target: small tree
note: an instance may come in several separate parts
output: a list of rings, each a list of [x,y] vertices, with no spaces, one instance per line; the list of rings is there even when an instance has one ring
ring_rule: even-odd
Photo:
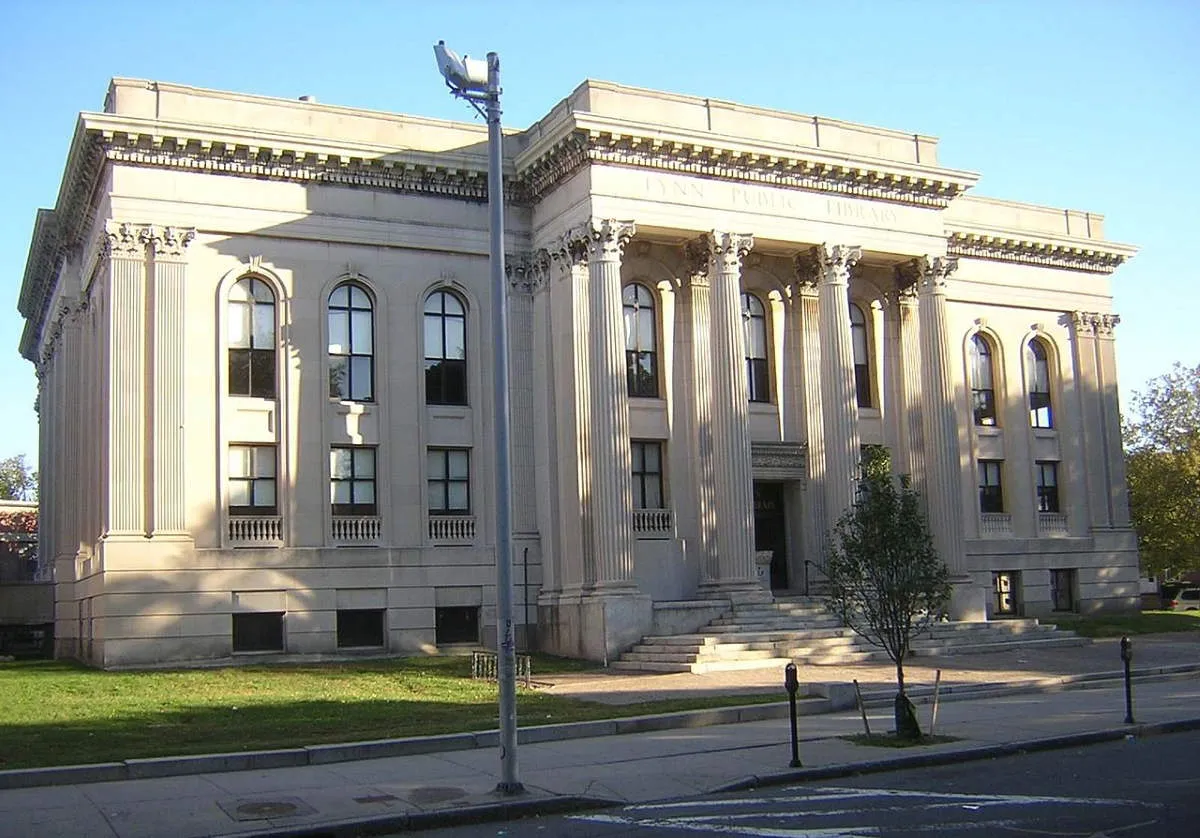
[[[829,580],[828,606],[850,628],[870,643],[883,649],[896,665],[898,691],[895,702],[896,735],[905,738],[920,738],[921,734],[914,707],[905,692],[904,665],[913,638],[941,616],[951,593],[948,568],[937,554],[920,503],[920,495],[911,487],[907,477],[892,478],[887,451],[873,446],[865,452],[856,502],[838,521],[826,570]]]
[[[33,500],[37,499],[38,483],[37,476],[25,463],[24,455],[17,455],[0,460],[0,499],[11,500]]]
[[[1179,573],[1200,568],[1200,365],[1190,369],[1177,362],[1169,373],[1149,379],[1145,390],[1134,393],[1131,399],[1132,414],[1123,425],[1130,512],[1137,532],[1143,571],[1149,574],[1162,574],[1169,570]]]

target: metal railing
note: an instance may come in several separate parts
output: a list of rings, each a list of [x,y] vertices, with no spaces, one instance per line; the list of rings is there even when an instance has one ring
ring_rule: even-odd
[[[429,515],[428,520],[428,537],[432,543],[471,543],[475,538],[476,527],[474,515]]]
[[[496,653],[480,651],[472,651],[472,679],[497,680],[498,664],[498,657]],[[531,687],[531,656],[517,654],[515,658],[515,674],[517,679],[522,681],[526,687]]]

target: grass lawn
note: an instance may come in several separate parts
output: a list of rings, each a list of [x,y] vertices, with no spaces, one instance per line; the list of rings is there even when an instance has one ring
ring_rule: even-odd
[[[1125,635],[1178,632],[1200,631],[1200,611],[1185,612],[1171,611],[1144,611],[1139,614],[1118,615],[1078,616],[1063,617],[1055,615],[1045,621],[1087,637],[1119,637]]]
[[[63,661],[0,662],[0,769],[115,761],[130,758],[239,751],[497,729],[497,685],[471,679],[469,657],[423,657],[334,664],[251,666],[214,669],[129,672],[101,672]],[[518,725],[527,726],[781,700],[778,694],[664,701],[614,707],[548,695],[518,686]],[[534,674],[589,668],[577,662],[536,657]]]

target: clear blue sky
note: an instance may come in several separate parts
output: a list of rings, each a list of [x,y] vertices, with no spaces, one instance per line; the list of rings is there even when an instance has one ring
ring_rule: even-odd
[[[440,37],[462,54],[501,53],[507,126],[527,126],[588,77],[938,135],[941,164],[983,173],[974,193],[1104,213],[1108,237],[1143,249],[1115,278],[1119,360],[1124,396],[1177,361],[1199,363],[1197,261],[1192,251],[1200,224],[1194,174],[1200,125],[1200,4],[1187,0],[1039,0],[1028,2],[881,0],[734,2],[623,0],[536,2],[209,1],[190,5],[4,0],[0,30],[0,158],[7,164],[0,196],[0,379],[7,384],[0,418],[0,458],[21,452],[36,461],[35,376],[16,350],[23,322],[15,311],[36,209],[54,205],[76,117],[80,110],[101,110],[109,77],[122,75],[280,97],[315,95],[321,102],[455,119],[470,119],[470,111],[445,93],[430,48]]]

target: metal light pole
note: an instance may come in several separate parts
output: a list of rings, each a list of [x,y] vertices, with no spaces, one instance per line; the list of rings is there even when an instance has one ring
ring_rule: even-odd
[[[504,255],[504,213],[499,58],[496,52],[488,53],[486,63],[465,57],[461,59],[440,41],[434,48],[440,71],[453,94],[468,101],[486,120],[488,128],[488,181],[490,256],[490,282],[492,301],[494,440],[496,464],[497,670],[499,693],[499,723],[501,758],[501,780],[496,790],[508,796],[525,792],[517,774],[517,745],[515,651],[513,611],[511,512],[510,413],[508,362],[508,326]]]

